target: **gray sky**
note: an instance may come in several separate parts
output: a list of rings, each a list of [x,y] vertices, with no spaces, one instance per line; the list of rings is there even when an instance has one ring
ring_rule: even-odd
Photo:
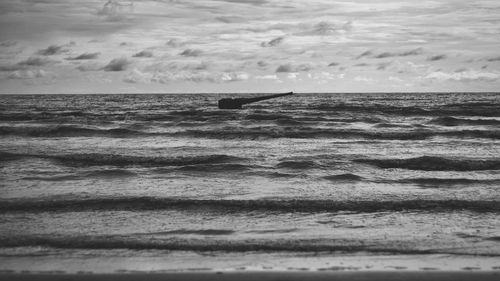
[[[147,92],[271,92],[294,91],[298,92],[447,91],[500,91],[500,1],[492,0],[473,1],[443,0],[426,1],[358,0],[203,0],[195,1],[173,0],[120,1],[34,0],[2,0],[0,4],[0,93],[96,93]]]

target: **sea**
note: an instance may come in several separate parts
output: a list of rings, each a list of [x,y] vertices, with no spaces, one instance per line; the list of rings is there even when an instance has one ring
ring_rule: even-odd
[[[262,92],[245,94],[166,94],[0,95],[0,272],[99,273],[274,270],[307,271],[334,270],[500,270],[500,93],[303,93],[245,105],[241,110],[218,110],[217,101],[222,98],[263,96]]]

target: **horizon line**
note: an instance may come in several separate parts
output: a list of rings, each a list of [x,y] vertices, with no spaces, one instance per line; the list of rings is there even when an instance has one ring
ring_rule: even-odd
[[[293,94],[457,94],[461,93],[466,94],[500,94],[500,91],[431,91],[427,92],[423,91],[419,91],[411,92],[413,91],[397,92],[374,91],[372,92],[355,91],[349,92],[299,92],[291,91],[269,92],[255,92],[250,92],[134,92],[129,92],[121,93],[117,92],[113,93],[112,92],[106,93],[107,92],[85,93],[0,93],[0,96],[39,95],[145,95],[149,94],[152,95],[156,95],[195,94],[241,94],[269,94],[284,93],[293,92]]]

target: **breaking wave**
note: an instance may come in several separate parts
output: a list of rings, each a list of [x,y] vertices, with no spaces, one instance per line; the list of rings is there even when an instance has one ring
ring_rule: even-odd
[[[17,199],[0,201],[0,212],[28,212],[51,211],[78,211],[101,210],[202,210],[244,212],[258,211],[293,212],[332,212],[345,211],[365,213],[388,211],[404,211],[408,210],[423,211],[434,211],[441,212],[459,210],[467,210],[479,212],[500,212],[500,202],[496,201],[437,200],[415,200],[393,201],[344,201],[295,199],[281,200],[229,200],[166,198],[147,197],[125,197],[121,198],[75,199],[58,200],[44,199],[36,200],[32,199],[26,200]]]
[[[464,171],[487,170],[500,170],[500,159],[488,160],[460,159],[453,159],[441,157],[427,156],[422,156],[422,157],[403,159],[356,159],[353,161],[373,165],[374,165],[380,168],[397,168],[413,170],[434,171]]]

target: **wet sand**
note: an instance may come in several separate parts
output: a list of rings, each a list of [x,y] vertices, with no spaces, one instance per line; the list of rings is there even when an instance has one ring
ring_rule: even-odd
[[[86,280],[96,281],[107,280],[133,281],[138,280],[167,280],[172,281],[176,280],[181,281],[195,280],[212,281],[239,280],[239,281],[254,280],[264,281],[279,280],[353,280],[361,281],[366,280],[383,280],[387,281],[396,280],[425,280],[430,281],[437,280],[441,281],[448,280],[453,281],[478,280],[487,281],[500,280],[500,271],[463,272],[457,271],[442,271],[436,272],[414,271],[372,271],[374,272],[365,271],[363,272],[189,272],[161,273],[141,273],[119,274],[56,274],[40,273],[36,274],[26,273],[8,273],[0,274],[0,280],[23,281],[44,281],[71,280],[75,281]]]

